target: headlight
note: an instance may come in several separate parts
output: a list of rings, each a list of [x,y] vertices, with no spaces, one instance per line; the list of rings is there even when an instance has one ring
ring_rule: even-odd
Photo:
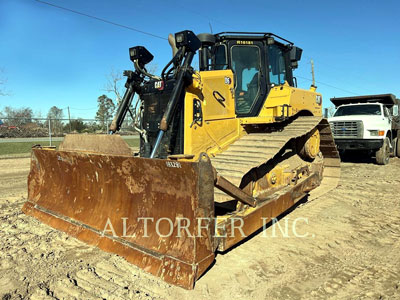
[[[200,40],[198,38],[192,31],[186,30],[185,31],[179,32],[175,34],[176,47],[179,48],[183,47],[183,46],[187,47],[191,50],[189,51],[195,52],[200,48],[201,44]]]
[[[152,61],[153,57],[153,56],[145,47],[141,46],[137,46],[129,49],[129,53],[131,61],[133,62],[136,60],[143,66],[147,64]]]
[[[184,43],[185,39],[185,37],[184,33],[179,33],[175,35],[176,43],[180,44]]]
[[[322,99],[321,95],[316,95],[316,104],[321,105],[322,101]]]
[[[378,130],[369,130],[371,136],[378,136],[379,132]]]
[[[378,130],[367,130],[369,131],[371,136],[384,136],[384,134],[385,132],[381,130],[382,131]]]

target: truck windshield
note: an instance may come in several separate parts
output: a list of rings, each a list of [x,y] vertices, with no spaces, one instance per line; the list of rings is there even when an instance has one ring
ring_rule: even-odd
[[[356,105],[352,106],[347,106],[339,107],[334,115],[335,117],[339,116],[358,115],[381,115],[381,109],[379,105]]]

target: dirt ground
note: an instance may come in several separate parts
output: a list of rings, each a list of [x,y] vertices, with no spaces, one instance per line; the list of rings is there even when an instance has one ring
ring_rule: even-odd
[[[326,299],[400,299],[400,159],[393,158],[388,166],[378,166],[368,161],[342,163],[342,179],[337,189],[315,200],[302,204],[278,221],[283,231],[287,224],[289,229],[287,237],[282,233],[277,225],[272,226],[240,246],[226,253],[217,256],[215,265],[198,281],[194,290],[189,291],[169,285],[128,263],[120,257],[103,252],[40,223],[35,219],[20,213],[26,197],[26,182],[29,166],[29,158],[0,160],[0,298],[5,299],[212,299]]]

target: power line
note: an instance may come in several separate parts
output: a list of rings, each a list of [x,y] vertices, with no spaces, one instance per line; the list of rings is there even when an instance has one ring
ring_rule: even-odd
[[[147,35],[153,37],[158,38],[163,40],[167,40],[168,39],[154,34],[137,29],[132,27],[117,23],[98,17],[77,11],[75,10],[60,6],[40,0],[34,0],[37,2],[50,6],[70,12],[90,18],[109,24],[130,30]],[[347,93],[355,95],[359,95],[359,94],[339,88],[329,84],[318,81],[315,81],[319,84],[325,85],[335,89],[340,90]],[[72,108],[70,109],[79,110],[91,110],[96,108],[84,109],[80,109]],[[298,76],[297,77],[307,80],[312,81],[312,80],[304,77]],[[217,22],[224,25],[228,25],[219,21],[214,19]],[[211,27],[210,21],[209,23],[210,27]]]
[[[329,84],[318,81],[315,81],[316,83],[324,85],[335,89],[340,90],[347,93],[352,94],[357,96],[361,94],[356,93],[343,89],[337,87]],[[311,79],[297,75],[296,77],[304,79],[310,81],[312,81],[312,79]]]
[[[203,18],[208,20],[211,32],[211,34],[213,30],[212,29],[210,21],[213,21],[220,24],[233,29],[236,30],[239,28],[222,22],[214,18],[211,18],[210,16],[202,14],[197,11],[189,9],[187,7],[178,4],[179,7],[183,9],[192,14],[198,15],[199,16]],[[224,30],[222,31],[227,31],[225,30]]]
[[[152,33],[146,32],[132,27],[117,23],[98,17],[84,13],[74,10],[60,6],[50,3],[40,0],[34,0],[37,2],[50,6],[80,15],[90,18],[109,24],[123,28],[130,30],[160,39],[166,40],[168,39],[154,34]]]
[[[321,65],[328,67],[330,69],[334,69],[338,70],[338,69],[337,65],[330,64],[325,61],[318,61],[318,64]],[[355,86],[353,86],[364,91],[368,93],[373,93],[377,92],[371,89],[368,89],[363,86],[362,88]],[[309,60],[311,60],[313,59],[309,56],[305,55],[306,58],[308,58],[307,63],[308,64],[310,64]]]

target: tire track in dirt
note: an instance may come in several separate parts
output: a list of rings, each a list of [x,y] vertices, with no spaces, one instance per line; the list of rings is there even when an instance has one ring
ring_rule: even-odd
[[[224,254],[218,254],[215,264],[197,283],[194,291],[188,291],[169,285],[137,268],[116,255],[108,254],[57,231],[20,212],[26,196],[26,179],[30,159],[1,161],[0,188],[0,297],[7,299],[21,298],[40,299],[206,299],[214,298],[225,299],[268,299],[275,298],[298,299],[334,299],[365,298],[400,299],[400,201],[398,195],[400,191],[400,159],[392,159],[388,166],[378,166],[370,164],[342,163],[342,179],[338,188],[319,198],[301,205],[278,221],[284,230],[287,224],[289,236],[285,237],[276,225],[268,228],[245,243]],[[294,236],[293,225],[299,234],[309,233],[303,238]]]

